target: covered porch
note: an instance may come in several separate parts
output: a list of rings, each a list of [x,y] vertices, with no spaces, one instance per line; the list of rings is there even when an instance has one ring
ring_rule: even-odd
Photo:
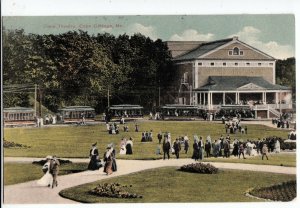
[[[194,105],[198,105],[202,109],[212,111],[216,111],[220,109],[225,106],[239,105],[240,106],[249,106],[251,110],[260,111],[267,111],[267,117],[272,116],[280,116],[282,110],[292,109],[292,97],[291,90],[288,88],[283,86],[271,84],[259,77],[247,77],[246,79],[239,76],[237,80],[236,77],[210,77],[207,84],[197,89],[193,89],[193,99]]]

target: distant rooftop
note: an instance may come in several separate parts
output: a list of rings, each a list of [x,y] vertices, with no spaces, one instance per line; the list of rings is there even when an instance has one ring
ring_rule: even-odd
[[[204,41],[168,41],[166,42],[168,47],[171,52],[172,58],[175,58],[181,55],[185,54],[198,47],[202,44],[206,42]]]
[[[202,86],[195,90],[206,91],[214,91],[235,90],[241,87],[251,83],[265,89],[270,90],[290,90],[290,88],[285,86],[273,84],[270,83],[261,77],[257,77],[239,76],[210,76],[208,79],[208,83]]]
[[[221,46],[228,43],[233,40],[238,39],[235,37],[233,38],[224,39],[208,42],[203,42],[197,47],[192,50],[188,51],[188,52],[178,56],[174,58],[175,62],[177,60],[188,60],[195,59],[204,54]]]

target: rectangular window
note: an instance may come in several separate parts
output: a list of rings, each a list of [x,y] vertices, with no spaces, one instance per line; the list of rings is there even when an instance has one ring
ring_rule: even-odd
[[[273,66],[273,63],[269,63],[270,66]]]
[[[223,66],[226,66],[226,62],[223,62]]]
[[[261,66],[261,63],[258,63],[258,66]]]
[[[232,55],[232,51],[229,51],[229,55]]]
[[[238,63],[235,63],[235,66],[238,66]]]
[[[243,51],[240,51],[240,55],[243,55]]]
[[[202,62],[199,62],[198,65],[201,66],[202,66]]]
[[[214,66],[214,62],[211,62],[210,65],[213,66]]]
[[[250,66],[250,63],[246,63],[247,66]]]

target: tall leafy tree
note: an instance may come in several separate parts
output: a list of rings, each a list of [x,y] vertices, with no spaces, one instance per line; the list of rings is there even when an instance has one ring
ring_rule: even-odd
[[[293,96],[295,99],[296,91],[296,77],[295,62],[295,58],[293,57],[282,60],[277,60],[276,65],[276,83],[282,85],[291,87],[293,92]]]

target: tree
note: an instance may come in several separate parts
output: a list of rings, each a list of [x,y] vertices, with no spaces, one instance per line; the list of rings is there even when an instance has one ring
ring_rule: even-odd
[[[277,60],[276,65],[276,83],[281,85],[288,86],[292,88],[293,95],[294,99],[296,95],[296,77],[295,62],[295,58],[293,57],[282,60]]]

